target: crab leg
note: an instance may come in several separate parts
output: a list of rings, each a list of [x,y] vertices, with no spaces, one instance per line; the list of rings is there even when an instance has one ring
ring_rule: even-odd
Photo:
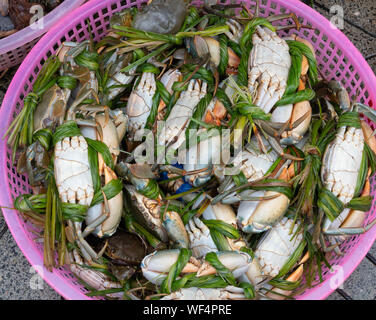
[[[82,223],[76,222],[75,221],[74,226],[77,238],[77,242],[81,250],[83,246],[83,249],[88,253],[91,258],[95,260],[98,259],[98,255],[97,254],[91,247],[83,237],[82,234],[81,230],[82,226]],[[88,261],[91,262],[91,259]]]
[[[325,233],[325,235],[330,236],[340,236],[353,235],[357,235],[365,233],[371,229],[372,227],[376,225],[376,219],[373,220],[373,221],[368,224],[367,225],[367,226],[360,228],[341,228],[333,230],[327,230]]]
[[[121,284],[116,282],[110,281],[106,275],[100,272],[93,270],[81,267],[80,264],[84,264],[80,256],[77,251],[78,250],[73,250],[73,254],[71,254],[71,258],[72,262],[69,266],[70,270],[86,283],[90,286],[98,290],[105,290],[115,288],[122,288]],[[110,297],[116,297],[120,298],[123,297],[123,292],[109,294]]]

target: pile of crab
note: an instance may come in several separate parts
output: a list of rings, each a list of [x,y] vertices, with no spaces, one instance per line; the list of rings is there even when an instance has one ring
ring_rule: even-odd
[[[333,255],[344,255],[341,244],[349,237],[368,231],[376,222],[365,224],[367,211],[371,208],[370,179],[375,170],[376,139],[366,119],[375,120],[376,113],[368,106],[351,101],[347,92],[338,81],[320,79],[313,45],[293,34],[283,39],[276,33],[282,29],[304,28],[293,13],[262,18],[245,6],[205,5],[199,9],[180,1],[155,0],[140,11],[129,9],[113,16],[108,34],[98,44],[90,40],[79,43],[65,42],[45,64],[24,104],[24,108],[9,128],[7,136],[19,174],[27,174],[33,193],[15,198],[15,208],[27,219],[40,227],[44,246],[44,264],[49,269],[67,265],[89,291],[88,296],[100,296],[112,299],[286,299],[322,281],[322,270]],[[283,27],[271,24],[281,19],[287,19],[291,22]]]

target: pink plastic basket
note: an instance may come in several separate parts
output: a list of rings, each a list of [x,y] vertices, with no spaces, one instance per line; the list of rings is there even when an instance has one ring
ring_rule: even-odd
[[[309,7],[296,0],[270,0],[262,1],[261,10],[262,15],[269,15],[279,13],[295,12],[303,24],[312,25],[316,30],[305,29],[297,33],[314,44],[321,72],[327,78],[333,78],[341,81],[348,90],[351,96],[356,96],[357,101],[373,106],[376,99],[376,78],[371,69],[353,44],[337,29],[332,28],[330,22]],[[109,19],[114,13],[131,6],[139,5],[146,0],[92,0],[65,17],[42,38],[29,54],[17,72],[4,99],[0,114],[0,135],[3,136],[8,126],[23,106],[23,99],[30,90],[34,80],[41,67],[48,57],[55,52],[61,43],[65,41],[81,41],[89,38],[88,20],[95,40],[100,40],[109,25]],[[66,268],[56,269],[52,274],[43,268],[43,246],[35,241],[34,227],[21,219],[15,210],[3,209],[3,213],[10,230],[23,253],[30,262],[47,282],[53,288],[66,299],[90,299],[85,295],[86,291]],[[376,237],[376,227],[365,234],[353,237],[343,244],[342,248],[347,254],[343,257],[333,256],[330,261],[337,266],[333,272],[324,267],[324,282],[317,286],[302,293],[297,299],[324,299],[343,283],[359,264],[371,247]],[[18,175],[15,167],[11,161],[11,150],[7,147],[6,141],[0,140],[0,180],[1,186],[0,199],[2,207],[12,207],[13,199],[22,193],[30,192],[27,177]],[[366,222],[376,218],[376,206],[374,202]],[[375,193],[376,181],[372,180],[372,194],[375,199]],[[254,1],[242,1],[248,5],[254,6]],[[225,4],[231,1],[221,1]],[[195,4],[202,4],[199,0]],[[287,35],[284,31],[280,35]]]
[[[39,29],[33,29],[33,25],[25,28],[12,35],[0,40],[0,71],[20,64],[29,52],[34,46],[43,34],[44,34],[62,18],[85,2],[85,0],[65,0],[64,2],[44,17],[43,24],[44,22],[43,28]]]

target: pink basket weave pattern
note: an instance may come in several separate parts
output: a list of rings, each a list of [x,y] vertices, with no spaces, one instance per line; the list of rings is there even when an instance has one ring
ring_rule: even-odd
[[[315,47],[320,70],[325,78],[340,80],[348,90],[351,96],[360,102],[373,106],[376,101],[376,77],[360,53],[341,31],[332,28],[330,22],[309,7],[297,0],[263,0],[261,6],[261,15],[265,16],[273,14],[295,12],[302,24],[314,26],[315,30],[307,29],[296,32],[299,36],[311,41]],[[36,76],[47,58],[53,54],[63,41],[81,41],[89,38],[90,29],[95,40],[100,40],[109,26],[109,19],[115,13],[131,6],[139,6],[147,0],[92,0],[64,18],[47,33],[31,51],[17,72],[4,99],[0,112],[0,132],[1,138],[11,122],[20,111],[23,106],[23,99],[31,89]],[[35,241],[34,226],[22,219],[15,210],[3,209],[3,213],[10,230],[18,245],[30,263],[34,266],[38,266],[37,270],[48,284],[66,299],[90,299],[85,295],[87,291],[66,268],[55,269],[52,274],[43,268],[43,246]],[[329,259],[332,264],[342,267],[332,272],[324,268],[324,282],[314,288],[308,289],[300,295],[297,299],[324,299],[336,289],[355,269],[370,249],[376,237],[376,227],[365,234],[352,237],[341,246],[346,253],[344,257],[333,256]],[[2,191],[0,195],[0,202],[2,207],[12,207],[13,201],[19,194],[31,192],[27,177],[17,174],[15,166],[11,162],[11,150],[7,147],[6,141],[0,140],[0,183]],[[368,214],[366,223],[376,218],[376,204],[374,199],[372,208]],[[376,187],[376,182],[373,178],[372,183],[371,194],[375,199]],[[240,1],[252,8],[256,1]],[[280,36],[286,36],[287,32],[281,32]],[[194,1],[195,4],[201,4],[201,1]],[[227,0],[223,4],[231,3]],[[375,129],[375,124],[370,125]]]
[[[60,19],[64,16],[78,7],[86,1],[84,0],[65,0],[64,2],[52,11],[47,14],[43,19],[43,28],[33,29],[33,27],[29,26],[19,31],[12,35],[0,40],[0,71],[20,64],[44,33],[45,33]]]

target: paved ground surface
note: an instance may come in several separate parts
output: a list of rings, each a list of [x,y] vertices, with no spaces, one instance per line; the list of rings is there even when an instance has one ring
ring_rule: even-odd
[[[39,279],[37,275],[30,269],[30,265],[18,248],[0,213],[0,299],[35,300],[56,300],[63,299],[58,294],[45,283]],[[367,59],[372,68],[376,73],[376,4],[374,0],[340,1],[333,1],[322,0],[313,2],[315,9],[328,18],[332,16],[329,12],[329,8],[335,4],[341,5],[344,9],[345,25],[344,32],[357,47]],[[376,300],[376,268],[372,261],[372,256],[367,256],[355,271],[345,283],[342,289],[338,290],[327,299],[331,300],[356,299],[372,300]],[[0,105],[10,81],[14,74],[15,69],[11,69],[0,81]],[[376,243],[370,251],[370,255],[376,256]],[[311,4],[310,0],[306,1]]]

